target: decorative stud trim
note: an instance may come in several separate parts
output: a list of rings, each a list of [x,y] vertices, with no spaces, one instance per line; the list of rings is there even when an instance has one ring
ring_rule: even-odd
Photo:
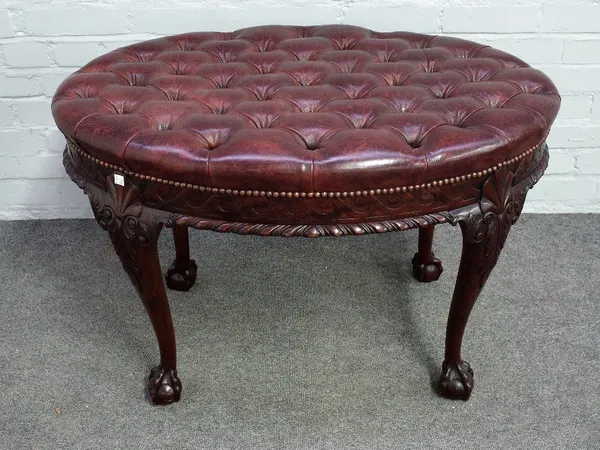
[[[67,145],[71,150],[75,150],[83,157],[102,167],[110,169],[140,179],[167,185],[217,194],[223,194],[237,196],[287,198],[324,198],[385,195],[431,189],[433,187],[458,183],[463,181],[481,178],[491,174],[503,167],[516,163],[537,150],[545,143],[546,135],[542,141],[519,155],[491,167],[485,170],[420,184],[387,188],[380,188],[368,190],[364,190],[337,192],[278,192],[258,190],[230,189],[202,186],[189,183],[179,182],[133,172],[116,165],[107,163],[87,153],[71,140],[67,140]]]

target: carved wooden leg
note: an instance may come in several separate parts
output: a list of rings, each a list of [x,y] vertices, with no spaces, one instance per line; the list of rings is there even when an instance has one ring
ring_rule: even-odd
[[[182,388],[176,369],[176,347],[174,329],[158,256],[157,243],[162,226],[162,221],[152,210],[142,207],[139,190],[126,179],[126,187],[112,184],[111,177],[107,177],[107,192],[101,191],[94,187],[86,187],[95,216],[100,226],[108,232],[123,266],[135,287],[149,316],[157,338],[160,352],[160,365],[152,368],[147,385],[147,395],[153,404],[168,404],[179,400]]]
[[[187,291],[195,284],[197,273],[197,266],[195,261],[190,259],[188,228],[185,226],[179,226],[175,225],[173,228],[173,235],[175,244],[176,256],[175,260],[169,268],[165,276],[167,286],[171,289],[181,291]]]
[[[419,230],[418,252],[414,256],[412,260],[413,270],[413,274],[416,279],[421,282],[429,282],[436,281],[440,276],[443,271],[443,268],[440,260],[434,257],[432,250],[432,246],[435,226],[431,225],[420,229]]]
[[[448,398],[468,400],[474,385],[473,372],[469,364],[461,359],[461,345],[469,315],[483,287],[496,263],[510,229],[519,217],[525,197],[525,189],[520,190],[512,186],[513,174],[502,168],[484,184],[482,199],[479,204],[453,212],[454,217],[453,224],[460,224],[463,236],[463,250],[455,288],[447,323],[445,357],[440,382],[440,394]]]

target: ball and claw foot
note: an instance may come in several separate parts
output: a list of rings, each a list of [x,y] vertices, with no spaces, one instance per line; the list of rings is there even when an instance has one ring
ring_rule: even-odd
[[[440,260],[436,258],[432,258],[431,262],[423,263],[420,262],[419,253],[415,253],[415,254],[412,260],[413,270],[413,274],[416,279],[421,282],[432,282],[438,280],[443,271],[443,268]]]
[[[474,384],[473,371],[468,363],[464,361],[461,361],[457,364],[450,364],[444,361],[442,368],[442,372],[439,385],[440,394],[444,397],[455,400],[462,400],[467,401],[471,394]]]
[[[182,387],[181,382],[177,375],[177,371],[172,369],[164,369],[160,366],[157,366],[152,369],[148,380],[147,389],[147,395],[151,403],[155,405],[165,405],[180,401]]]
[[[197,275],[197,266],[194,260],[190,260],[189,267],[183,271],[178,270],[175,261],[169,268],[165,276],[166,283],[169,289],[180,291],[189,291],[190,289],[195,283]]]

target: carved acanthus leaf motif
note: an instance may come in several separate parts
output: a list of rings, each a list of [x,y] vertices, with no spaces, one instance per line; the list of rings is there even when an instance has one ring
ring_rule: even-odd
[[[138,267],[137,250],[138,246],[145,247],[152,241],[157,239],[162,223],[148,214],[143,218],[144,210],[140,200],[141,194],[138,188],[126,179],[125,186],[117,186],[112,181],[112,177],[106,177],[106,183],[108,191],[104,193],[95,189],[86,188],[95,217],[100,226],[108,232],[116,251],[124,267],[137,289],[141,291],[140,272]]]
[[[452,224],[459,223],[464,230],[465,245],[484,245],[483,261],[481,261],[480,278],[480,286],[484,285],[502,250],[511,227],[518,219],[521,213],[526,194],[527,187],[513,187],[514,174],[505,168],[501,168],[488,179],[483,186],[481,199],[479,204],[453,212]]]

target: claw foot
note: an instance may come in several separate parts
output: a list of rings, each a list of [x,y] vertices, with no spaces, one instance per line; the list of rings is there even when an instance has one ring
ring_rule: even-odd
[[[450,399],[467,401],[471,394],[474,384],[473,371],[468,363],[464,361],[461,361],[457,364],[451,364],[444,361],[442,368],[442,372],[439,386],[441,395]]]
[[[194,260],[190,260],[189,266],[186,270],[182,271],[178,269],[175,261],[169,268],[165,276],[166,283],[169,289],[180,291],[188,291],[195,284],[197,273],[197,266]]]
[[[421,282],[432,282],[438,280],[443,271],[443,268],[440,260],[436,258],[432,258],[432,260],[426,263],[420,263],[419,253],[415,253],[415,254],[412,260],[413,268],[413,274],[416,279]]]
[[[177,375],[177,371],[173,369],[164,369],[160,366],[157,366],[152,369],[148,380],[147,389],[147,394],[152,404],[157,405],[169,404],[180,400],[182,385]]]

